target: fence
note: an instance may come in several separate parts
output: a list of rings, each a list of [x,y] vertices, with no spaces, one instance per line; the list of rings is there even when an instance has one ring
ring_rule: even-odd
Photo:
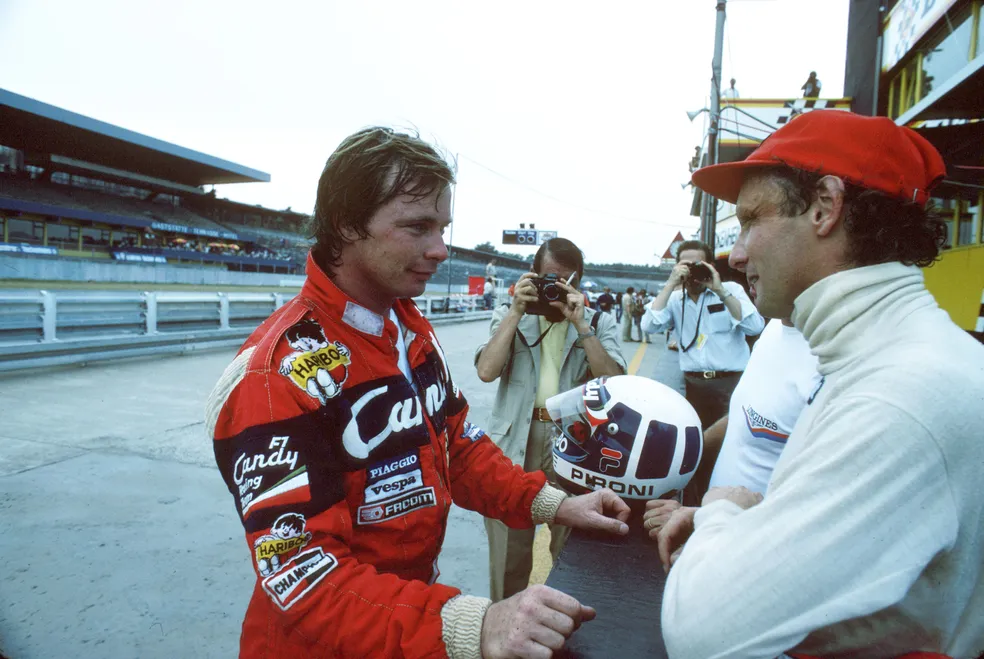
[[[0,372],[91,362],[139,356],[160,355],[237,346],[266,318],[290,297],[280,293],[203,293],[165,292],[0,290]],[[480,296],[418,297],[415,302],[432,323],[489,318],[492,312],[483,310]]]

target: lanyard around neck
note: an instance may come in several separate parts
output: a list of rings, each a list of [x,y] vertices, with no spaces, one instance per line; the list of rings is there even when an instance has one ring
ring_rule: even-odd
[[[706,291],[701,293],[701,304],[698,313],[698,317],[693,338],[686,346],[679,349],[683,352],[686,352],[693,347],[700,333],[699,330],[705,302],[706,302]],[[681,323],[680,332],[681,340],[683,335],[683,328],[685,320],[686,301],[688,294],[684,289],[683,293],[684,297],[682,300]]]

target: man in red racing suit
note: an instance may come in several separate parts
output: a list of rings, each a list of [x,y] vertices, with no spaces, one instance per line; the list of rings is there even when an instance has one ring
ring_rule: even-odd
[[[437,562],[452,502],[520,529],[555,520],[559,509],[573,510],[575,501],[594,496],[594,510],[579,525],[621,531],[624,523],[603,516],[611,510],[623,520],[622,503],[610,492],[572,498],[546,484],[543,472],[528,474],[504,457],[483,431],[467,422],[468,403],[455,385],[433,329],[411,300],[398,297],[417,288],[396,288],[392,297],[348,294],[360,287],[345,278],[346,267],[388,268],[399,256],[375,256],[364,263],[359,252],[346,251],[332,278],[319,263],[314,250],[307,260],[307,279],[299,295],[277,311],[251,335],[213,390],[207,405],[207,425],[219,467],[243,523],[257,580],[243,625],[241,657],[498,657],[493,631],[489,601],[437,583]],[[582,619],[590,619],[594,611],[553,590],[550,595],[568,598],[569,619],[547,645],[556,650]],[[405,254],[409,242],[385,243],[375,216],[367,226],[368,240]],[[400,202],[400,219],[419,202],[412,198]],[[403,273],[396,272],[380,279],[398,287]],[[395,138],[384,131],[378,138],[384,143]],[[438,247],[431,261],[443,260]],[[361,303],[371,299],[374,310]]]

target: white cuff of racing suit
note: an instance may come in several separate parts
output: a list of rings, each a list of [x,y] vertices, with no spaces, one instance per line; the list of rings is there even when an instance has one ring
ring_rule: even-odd
[[[531,514],[534,525],[546,523],[553,523],[559,508],[563,501],[568,498],[568,494],[558,488],[546,483],[533,501],[531,507]]]
[[[492,603],[490,599],[466,595],[458,595],[447,601],[441,611],[443,625],[442,636],[449,659],[482,659],[481,644],[481,635],[485,614]]]

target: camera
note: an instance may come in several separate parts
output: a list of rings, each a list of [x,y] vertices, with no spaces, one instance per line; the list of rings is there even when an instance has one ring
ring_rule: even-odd
[[[528,304],[525,313],[545,316],[549,320],[558,321],[563,319],[563,313],[551,306],[549,302],[565,300],[564,291],[558,285],[559,277],[555,274],[548,274],[542,277],[535,277],[530,279],[537,291],[537,300]]]
[[[711,280],[713,276],[709,267],[705,264],[699,261],[697,261],[689,266],[689,277],[696,281],[703,282]]]

